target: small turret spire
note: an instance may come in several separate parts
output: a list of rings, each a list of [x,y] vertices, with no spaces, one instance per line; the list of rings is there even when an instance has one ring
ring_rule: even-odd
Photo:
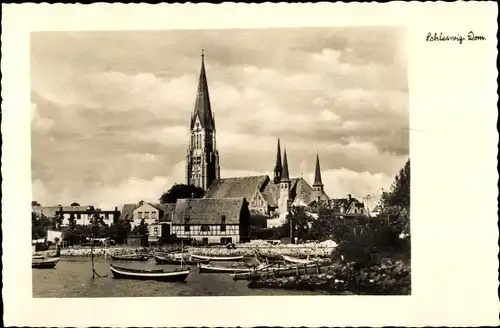
[[[283,168],[281,180],[283,182],[290,182],[288,166],[286,150],[286,148],[284,148],[284,149]]]
[[[278,138],[277,146],[277,150],[276,163],[274,169],[274,182],[277,183],[281,180],[282,174],[282,165],[281,154],[280,139]]]
[[[316,164],[315,171],[315,175],[314,180],[313,187],[322,187],[323,185],[321,175],[320,163],[319,159],[319,155],[317,152]]]

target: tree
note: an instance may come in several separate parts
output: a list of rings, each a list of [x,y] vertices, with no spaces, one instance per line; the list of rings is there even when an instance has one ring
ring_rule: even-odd
[[[162,204],[169,203],[175,203],[178,199],[191,198],[202,198],[204,195],[204,190],[201,188],[193,185],[179,184],[174,184],[168,191],[162,194],[159,200]]]
[[[36,201],[32,201],[31,204],[32,207],[37,206],[41,206],[40,203],[39,203]]]
[[[145,219],[142,219],[139,225],[134,227],[132,231],[133,234],[138,235],[148,235],[148,225],[145,221]]]
[[[384,193],[382,199],[382,203],[384,207],[395,206],[399,206],[405,208],[409,211],[410,203],[410,180],[411,176],[410,171],[410,159],[408,159],[403,168],[399,172],[394,181],[391,187],[390,192]]]
[[[305,212],[304,208],[293,208],[287,216],[287,220],[282,227],[283,233],[289,236],[290,234],[290,224],[292,224],[293,233],[293,237],[303,240],[308,240],[312,238],[311,233],[311,227],[314,221],[314,219]]]
[[[76,206],[80,206],[80,204],[76,202],[73,202],[73,204],[72,202],[70,206],[73,206],[71,207]]]
[[[112,224],[107,230],[107,236],[118,243],[124,243],[128,235],[131,231],[131,226],[129,221],[125,220],[120,220],[117,222]]]
[[[71,213],[73,214],[70,214],[70,218],[68,220],[69,226],[71,230],[74,230],[76,226],[76,223],[75,214]]]

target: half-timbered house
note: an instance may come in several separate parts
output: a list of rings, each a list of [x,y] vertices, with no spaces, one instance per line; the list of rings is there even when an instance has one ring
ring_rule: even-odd
[[[228,198],[218,199],[205,198],[201,199],[178,199],[174,211],[172,225],[172,233],[178,238],[184,238],[207,244],[216,244],[239,243],[247,240],[248,233],[248,229],[250,214],[247,201],[243,198]]]

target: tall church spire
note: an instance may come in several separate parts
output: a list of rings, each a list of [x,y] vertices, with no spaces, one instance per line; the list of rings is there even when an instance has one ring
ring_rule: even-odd
[[[319,158],[319,154],[317,154],[315,171],[315,175],[314,180],[313,187],[321,187],[322,189],[323,185],[321,175],[320,163]]]
[[[216,138],[215,123],[211,107],[204,62],[204,53],[202,49],[201,60],[201,68],[194,111],[191,116],[190,129],[190,139],[188,149],[186,156],[186,184],[193,185],[207,190],[213,181],[220,178],[219,154],[216,145]]]
[[[283,171],[282,165],[281,154],[280,139],[278,138],[277,146],[277,150],[276,163],[274,169],[274,181],[275,183],[279,183],[281,179],[282,175],[282,169]]]
[[[208,86],[205,68],[204,59],[204,50],[202,50],[201,59],[201,67],[199,79],[196,100],[195,105],[194,114],[191,121],[191,129],[193,129],[197,118],[198,119],[202,128],[206,129],[215,130],[215,124],[213,118],[210,101]]]
[[[286,150],[286,147],[284,150],[283,167],[281,181],[284,182],[290,182],[288,166]]]

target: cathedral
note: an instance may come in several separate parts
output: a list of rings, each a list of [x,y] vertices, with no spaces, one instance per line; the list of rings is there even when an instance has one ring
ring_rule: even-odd
[[[319,155],[316,156],[314,181],[312,187],[303,177],[297,178],[290,177],[286,149],[283,149],[283,159],[281,155],[280,139],[277,144],[276,162],[273,171],[273,179],[266,175],[225,178],[221,178],[220,174],[219,155],[216,145],[216,129],[215,120],[211,107],[203,53],[201,59],[201,67],[194,111],[191,116],[190,125],[190,140],[186,157],[186,184],[202,187],[205,191],[205,198],[219,199],[230,198],[245,198],[249,205],[250,211],[270,217],[268,225],[275,226],[283,223],[291,207],[298,206],[306,206],[323,202],[329,203],[330,199],[324,191],[324,186],[322,182]]]

